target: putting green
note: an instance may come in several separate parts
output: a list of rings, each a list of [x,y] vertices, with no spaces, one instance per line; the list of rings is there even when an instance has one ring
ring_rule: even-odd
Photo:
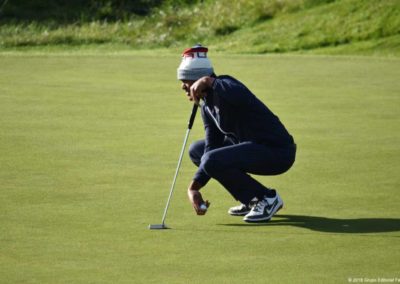
[[[298,156],[294,167],[281,177],[258,177],[265,185],[278,188],[286,207],[268,225],[258,226],[245,224],[238,218],[227,216],[226,209],[236,204],[217,182],[211,181],[202,193],[212,204],[206,216],[196,217],[186,197],[186,187],[196,169],[185,155],[167,219],[172,230],[150,231],[147,224],[160,222],[182,144],[191,107],[175,78],[180,56],[133,53],[123,54],[62,54],[36,55],[28,53],[0,56],[0,277],[4,283],[314,283],[345,283],[349,281],[399,278],[400,240],[399,178],[400,162],[400,60],[363,57],[210,55],[219,74],[230,74],[241,80],[277,114],[297,140]],[[200,139],[204,133],[198,116],[189,140]]]

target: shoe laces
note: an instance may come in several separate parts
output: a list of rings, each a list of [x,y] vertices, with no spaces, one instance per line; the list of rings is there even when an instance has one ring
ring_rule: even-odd
[[[264,203],[266,202],[265,199],[264,199],[257,201],[257,202],[253,208],[253,211],[260,212],[262,212],[265,205]]]

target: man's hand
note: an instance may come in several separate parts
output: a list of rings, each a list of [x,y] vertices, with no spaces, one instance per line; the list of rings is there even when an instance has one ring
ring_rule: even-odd
[[[207,76],[206,76],[199,79],[195,82],[193,84],[190,88],[190,96],[192,97],[196,104],[199,104],[200,99],[202,99],[207,95],[207,91],[210,89],[215,79],[211,77]]]
[[[188,190],[188,197],[192,205],[195,210],[197,215],[204,215],[207,211],[200,208],[201,204],[205,204],[207,208],[211,205],[210,204],[208,200],[204,201],[200,192],[198,191],[201,187],[201,185],[195,181],[193,181],[189,187]]]
[[[188,195],[189,199],[192,204],[193,208],[194,208],[197,215],[206,215],[204,214],[208,211],[200,208],[201,204],[205,204],[207,208],[211,205],[210,204],[208,200],[204,201],[200,192],[195,190],[190,190],[189,188],[188,193]]]

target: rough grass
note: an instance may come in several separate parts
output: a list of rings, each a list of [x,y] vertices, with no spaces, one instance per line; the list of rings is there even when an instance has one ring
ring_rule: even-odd
[[[58,45],[74,46],[112,44],[117,48],[141,48],[180,47],[198,42],[202,42],[221,51],[244,53],[310,52],[316,50],[320,53],[358,54],[362,45],[362,53],[399,56],[400,46],[400,4],[398,0],[375,1],[342,0],[332,1],[299,0],[293,1],[272,0],[266,1],[238,1],[221,0],[217,1],[204,1],[191,5],[178,6],[169,4],[155,10],[147,17],[134,17],[129,20],[109,22],[105,21],[85,22],[78,22],[66,25],[60,25],[55,22],[43,23],[4,23],[0,25],[0,48],[5,49],[37,46]]]
[[[211,56],[218,73],[228,73],[239,78],[276,112],[294,136],[298,145],[298,156],[294,169],[279,177],[258,177],[260,181],[279,190],[285,202],[285,209],[266,226],[245,225],[240,218],[229,217],[225,211],[235,203],[217,182],[211,182],[204,190],[205,197],[211,200],[212,206],[205,217],[196,217],[187,199],[185,189],[195,170],[186,154],[183,163],[167,220],[172,229],[167,231],[148,231],[147,224],[160,222],[185,131],[186,124],[191,107],[180,90],[174,74],[180,58],[166,54],[157,55],[144,52],[121,55],[55,54],[32,55],[28,54],[0,55],[0,248],[0,276],[3,283],[241,283],[250,281],[254,283],[315,283],[347,283],[349,278],[398,278],[400,224],[399,197],[400,118],[399,113],[400,70],[398,59],[297,56]],[[201,138],[203,134],[201,122],[197,118],[189,141]]]
[[[260,52],[264,53],[312,50],[330,47],[346,47],[350,53],[353,46],[362,44],[374,47],[373,43],[382,42],[397,42],[393,48],[389,45],[385,48],[370,48],[382,53],[391,52],[398,55],[400,48],[400,5],[398,1],[386,1],[378,2],[344,0],[325,5],[322,5],[294,13],[284,14],[272,21],[267,21],[249,28],[244,28],[227,40],[228,43],[226,49],[231,48],[238,51],[247,52]]]

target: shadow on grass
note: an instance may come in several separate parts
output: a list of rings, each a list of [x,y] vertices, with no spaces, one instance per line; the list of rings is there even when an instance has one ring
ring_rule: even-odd
[[[382,218],[371,218],[349,219],[337,219],[324,217],[293,215],[276,215],[273,220],[266,223],[254,224],[219,224],[225,226],[235,226],[239,227],[260,226],[293,226],[321,232],[338,233],[361,234],[368,233],[372,233],[395,232],[400,231],[400,219]]]

